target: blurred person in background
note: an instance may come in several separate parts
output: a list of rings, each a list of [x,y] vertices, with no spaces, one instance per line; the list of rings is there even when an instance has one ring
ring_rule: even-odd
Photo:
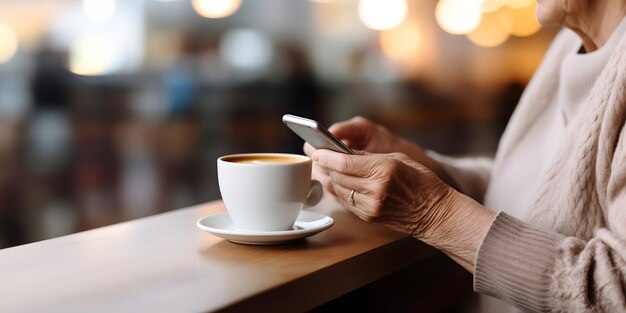
[[[580,312],[626,312],[626,126],[626,0],[544,0],[538,2],[537,17],[543,25],[557,24],[566,28],[559,33],[527,88],[501,140],[494,160],[479,158],[452,158],[424,151],[418,146],[394,135],[382,126],[359,117],[333,125],[329,130],[353,148],[364,151],[356,155],[347,155],[305,146],[305,151],[315,162],[314,174],[343,206],[365,220],[379,223],[413,236],[441,250],[473,274],[475,291],[505,301],[481,300],[481,311],[500,312],[510,310]]]

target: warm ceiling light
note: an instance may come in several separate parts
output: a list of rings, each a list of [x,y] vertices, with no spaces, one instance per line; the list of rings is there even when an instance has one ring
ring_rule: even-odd
[[[413,22],[407,21],[398,27],[391,30],[381,32],[379,40],[382,52],[391,59],[403,62],[410,62],[419,56],[419,52],[422,45],[422,36],[418,25]]]
[[[511,23],[511,29],[510,31],[512,35],[517,36],[523,37],[532,35],[540,30],[541,26],[536,17],[535,11],[536,9],[536,4],[522,8],[516,9],[508,8],[504,8],[502,13],[506,15],[506,17]]]
[[[361,21],[369,28],[375,30],[388,30],[400,25],[407,15],[408,7],[406,0],[360,0],[358,7],[358,11]]]
[[[481,16],[481,0],[440,0],[436,7],[436,20],[442,29],[451,34],[467,34],[477,27],[480,22]]]
[[[501,8],[501,7],[505,5],[507,0],[483,0],[481,4],[482,13],[483,12],[494,12]]]
[[[230,65],[234,68],[240,70],[250,73],[258,73],[268,66],[272,58],[273,51],[270,39],[263,34],[253,29],[238,28],[227,31],[220,40],[219,52],[221,57]]]
[[[533,5],[537,3],[536,2],[535,0],[507,0],[505,5],[511,8],[525,8]]]
[[[241,0],[193,0],[192,5],[195,11],[200,15],[207,18],[221,18],[226,17],[231,15],[237,11],[241,5]]]
[[[11,28],[4,24],[0,24],[0,44],[0,60],[0,64],[4,63],[10,60],[15,54],[17,50],[18,46],[18,38],[15,32]]]
[[[494,13],[483,13],[481,21],[478,27],[467,35],[468,37],[474,44],[485,47],[495,47],[505,42],[509,38],[510,34],[511,23],[506,17],[505,15],[496,12]]]
[[[87,18],[92,21],[98,23],[105,22],[111,19],[115,13],[116,7],[116,0],[83,0],[83,10]]]
[[[70,48],[69,63],[69,67],[70,71],[78,75],[93,76],[109,74],[113,71],[112,67],[113,51],[111,50],[116,48],[110,46],[104,38],[91,34],[93,35],[85,35],[78,38],[73,42]]]

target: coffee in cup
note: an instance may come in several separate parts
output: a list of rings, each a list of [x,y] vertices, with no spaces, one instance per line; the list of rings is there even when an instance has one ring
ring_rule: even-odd
[[[302,155],[274,153],[252,153],[230,155],[217,158],[219,188],[225,205],[236,229],[252,231],[278,231],[291,230],[301,210],[305,207],[313,206],[320,201],[322,194],[322,185],[317,181],[311,180],[312,162],[310,158]]]

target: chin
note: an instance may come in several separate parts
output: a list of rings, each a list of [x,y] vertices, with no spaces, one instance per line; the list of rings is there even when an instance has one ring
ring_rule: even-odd
[[[565,16],[565,12],[556,4],[556,1],[548,0],[538,0],[536,13],[537,19],[542,26],[550,26],[561,25],[563,20]]]

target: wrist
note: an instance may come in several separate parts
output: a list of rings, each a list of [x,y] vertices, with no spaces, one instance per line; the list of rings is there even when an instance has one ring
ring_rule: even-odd
[[[488,231],[497,213],[491,211],[472,199],[458,192],[453,189],[437,209],[436,221],[425,231],[420,239],[426,243],[442,251],[447,254],[469,271],[473,272],[475,258],[484,237]]]
[[[452,188],[447,185],[445,190],[436,202],[426,212],[424,220],[420,223],[421,225],[420,230],[416,232],[418,238],[430,244],[431,242],[435,243],[437,238],[441,238],[451,220],[454,218],[459,205],[461,205],[458,193]]]

